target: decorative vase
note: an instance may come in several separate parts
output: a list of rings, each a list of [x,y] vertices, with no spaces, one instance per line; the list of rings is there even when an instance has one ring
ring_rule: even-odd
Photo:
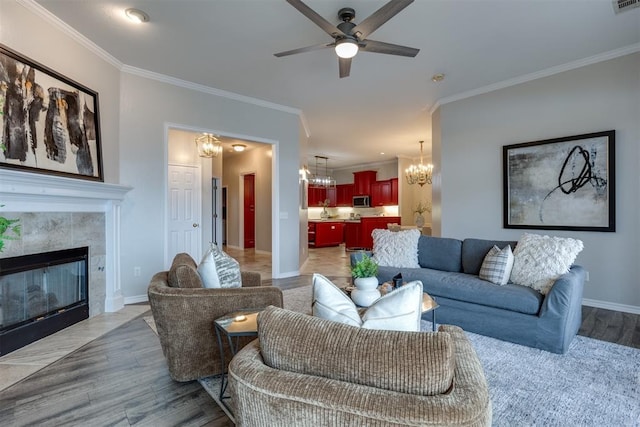
[[[422,214],[417,214],[415,221],[415,223],[418,228],[422,228],[424,226],[425,222],[425,220]]]
[[[354,282],[356,289],[351,292],[351,297],[355,304],[362,307],[369,307],[374,301],[378,299],[381,295],[377,288],[378,286],[378,281],[376,277],[368,277],[364,278],[356,278]]]
[[[329,215],[327,210],[325,209],[327,208],[323,208],[323,210],[320,215],[321,219],[328,219]]]

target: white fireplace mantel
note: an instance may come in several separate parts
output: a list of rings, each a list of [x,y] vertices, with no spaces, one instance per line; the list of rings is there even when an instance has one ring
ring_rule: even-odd
[[[52,175],[31,173],[10,169],[0,169],[0,206],[0,212],[101,212],[105,214],[106,257],[105,261],[106,289],[105,312],[114,312],[124,307],[124,298],[122,294],[120,278],[120,204],[132,187],[80,179],[76,179]]]

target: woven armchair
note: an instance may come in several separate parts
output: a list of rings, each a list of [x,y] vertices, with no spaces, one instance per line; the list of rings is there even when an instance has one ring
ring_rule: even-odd
[[[238,426],[427,426],[491,426],[492,411],[488,388],[482,367],[471,344],[460,327],[441,325],[437,333],[375,330],[364,329],[277,308],[271,306],[258,315],[259,338],[240,350],[229,366],[231,403]]]
[[[170,377],[177,381],[189,381],[221,373],[221,361],[213,321],[228,313],[246,308],[263,308],[270,305],[282,307],[283,301],[281,289],[270,286],[261,286],[260,274],[253,272],[242,272],[242,288],[204,288],[196,269],[197,265],[189,254],[177,254],[169,271],[160,272],[154,275],[148,288],[148,296],[163,352],[167,361]],[[225,348],[225,361],[231,360],[231,349]],[[240,341],[240,346],[246,345],[251,339],[247,338]]]

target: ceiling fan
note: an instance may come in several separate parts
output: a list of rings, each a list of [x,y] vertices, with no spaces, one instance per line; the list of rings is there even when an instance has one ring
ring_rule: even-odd
[[[367,52],[413,57],[418,54],[419,49],[367,39],[365,38],[415,0],[391,0],[359,24],[351,22],[355,17],[355,10],[351,8],[343,8],[339,10],[338,16],[342,22],[335,27],[300,0],[285,0],[313,22],[334,39],[332,43],[324,43],[273,54],[277,57],[281,57],[315,50],[330,47],[334,47],[339,59],[339,72],[340,78],[349,77],[352,58],[361,50]]]

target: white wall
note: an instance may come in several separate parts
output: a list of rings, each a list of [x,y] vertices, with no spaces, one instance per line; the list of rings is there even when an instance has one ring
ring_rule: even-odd
[[[434,185],[434,202],[441,205],[441,218],[435,208],[433,217],[442,236],[458,238],[470,237],[517,240],[525,230],[502,229],[502,146],[511,144],[616,129],[616,191],[617,231],[613,233],[536,230],[539,234],[575,237],[584,241],[585,248],[576,261],[590,272],[590,279],[585,285],[584,297],[587,304],[626,311],[640,312],[640,215],[640,87],[640,54],[633,54],[481,95],[443,105],[434,115],[433,155],[436,166],[436,181]],[[438,174],[441,170],[441,184]]]
[[[130,199],[123,204],[122,278],[125,297],[145,293],[148,280],[154,272],[167,268],[170,261],[165,259],[164,244],[167,153],[164,128],[167,123],[182,125],[186,127],[211,129],[221,134],[257,141],[274,141],[278,167],[273,175],[275,187],[276,212],[286,212],[285,218],[273,221],[276,237],[274,248],[278,262],[273,268],[275,276],[298,271],[298,220],[297,215],[299,199],[297,191],[291,190],[298,185],[298,115],[257,106],[188,89],[123,72],[121,82],[121,183],[134,186]],[[135,265],[146,266],[142,279],[133,277],[133,269]]]
[[[87,49],[75,40],[15,1],[0,0],[0,42],[11,49],[99,93],[99,111],[104,182],[119,183],[119,140],[119,85],[120,73],[118,69],[98,55]]]

